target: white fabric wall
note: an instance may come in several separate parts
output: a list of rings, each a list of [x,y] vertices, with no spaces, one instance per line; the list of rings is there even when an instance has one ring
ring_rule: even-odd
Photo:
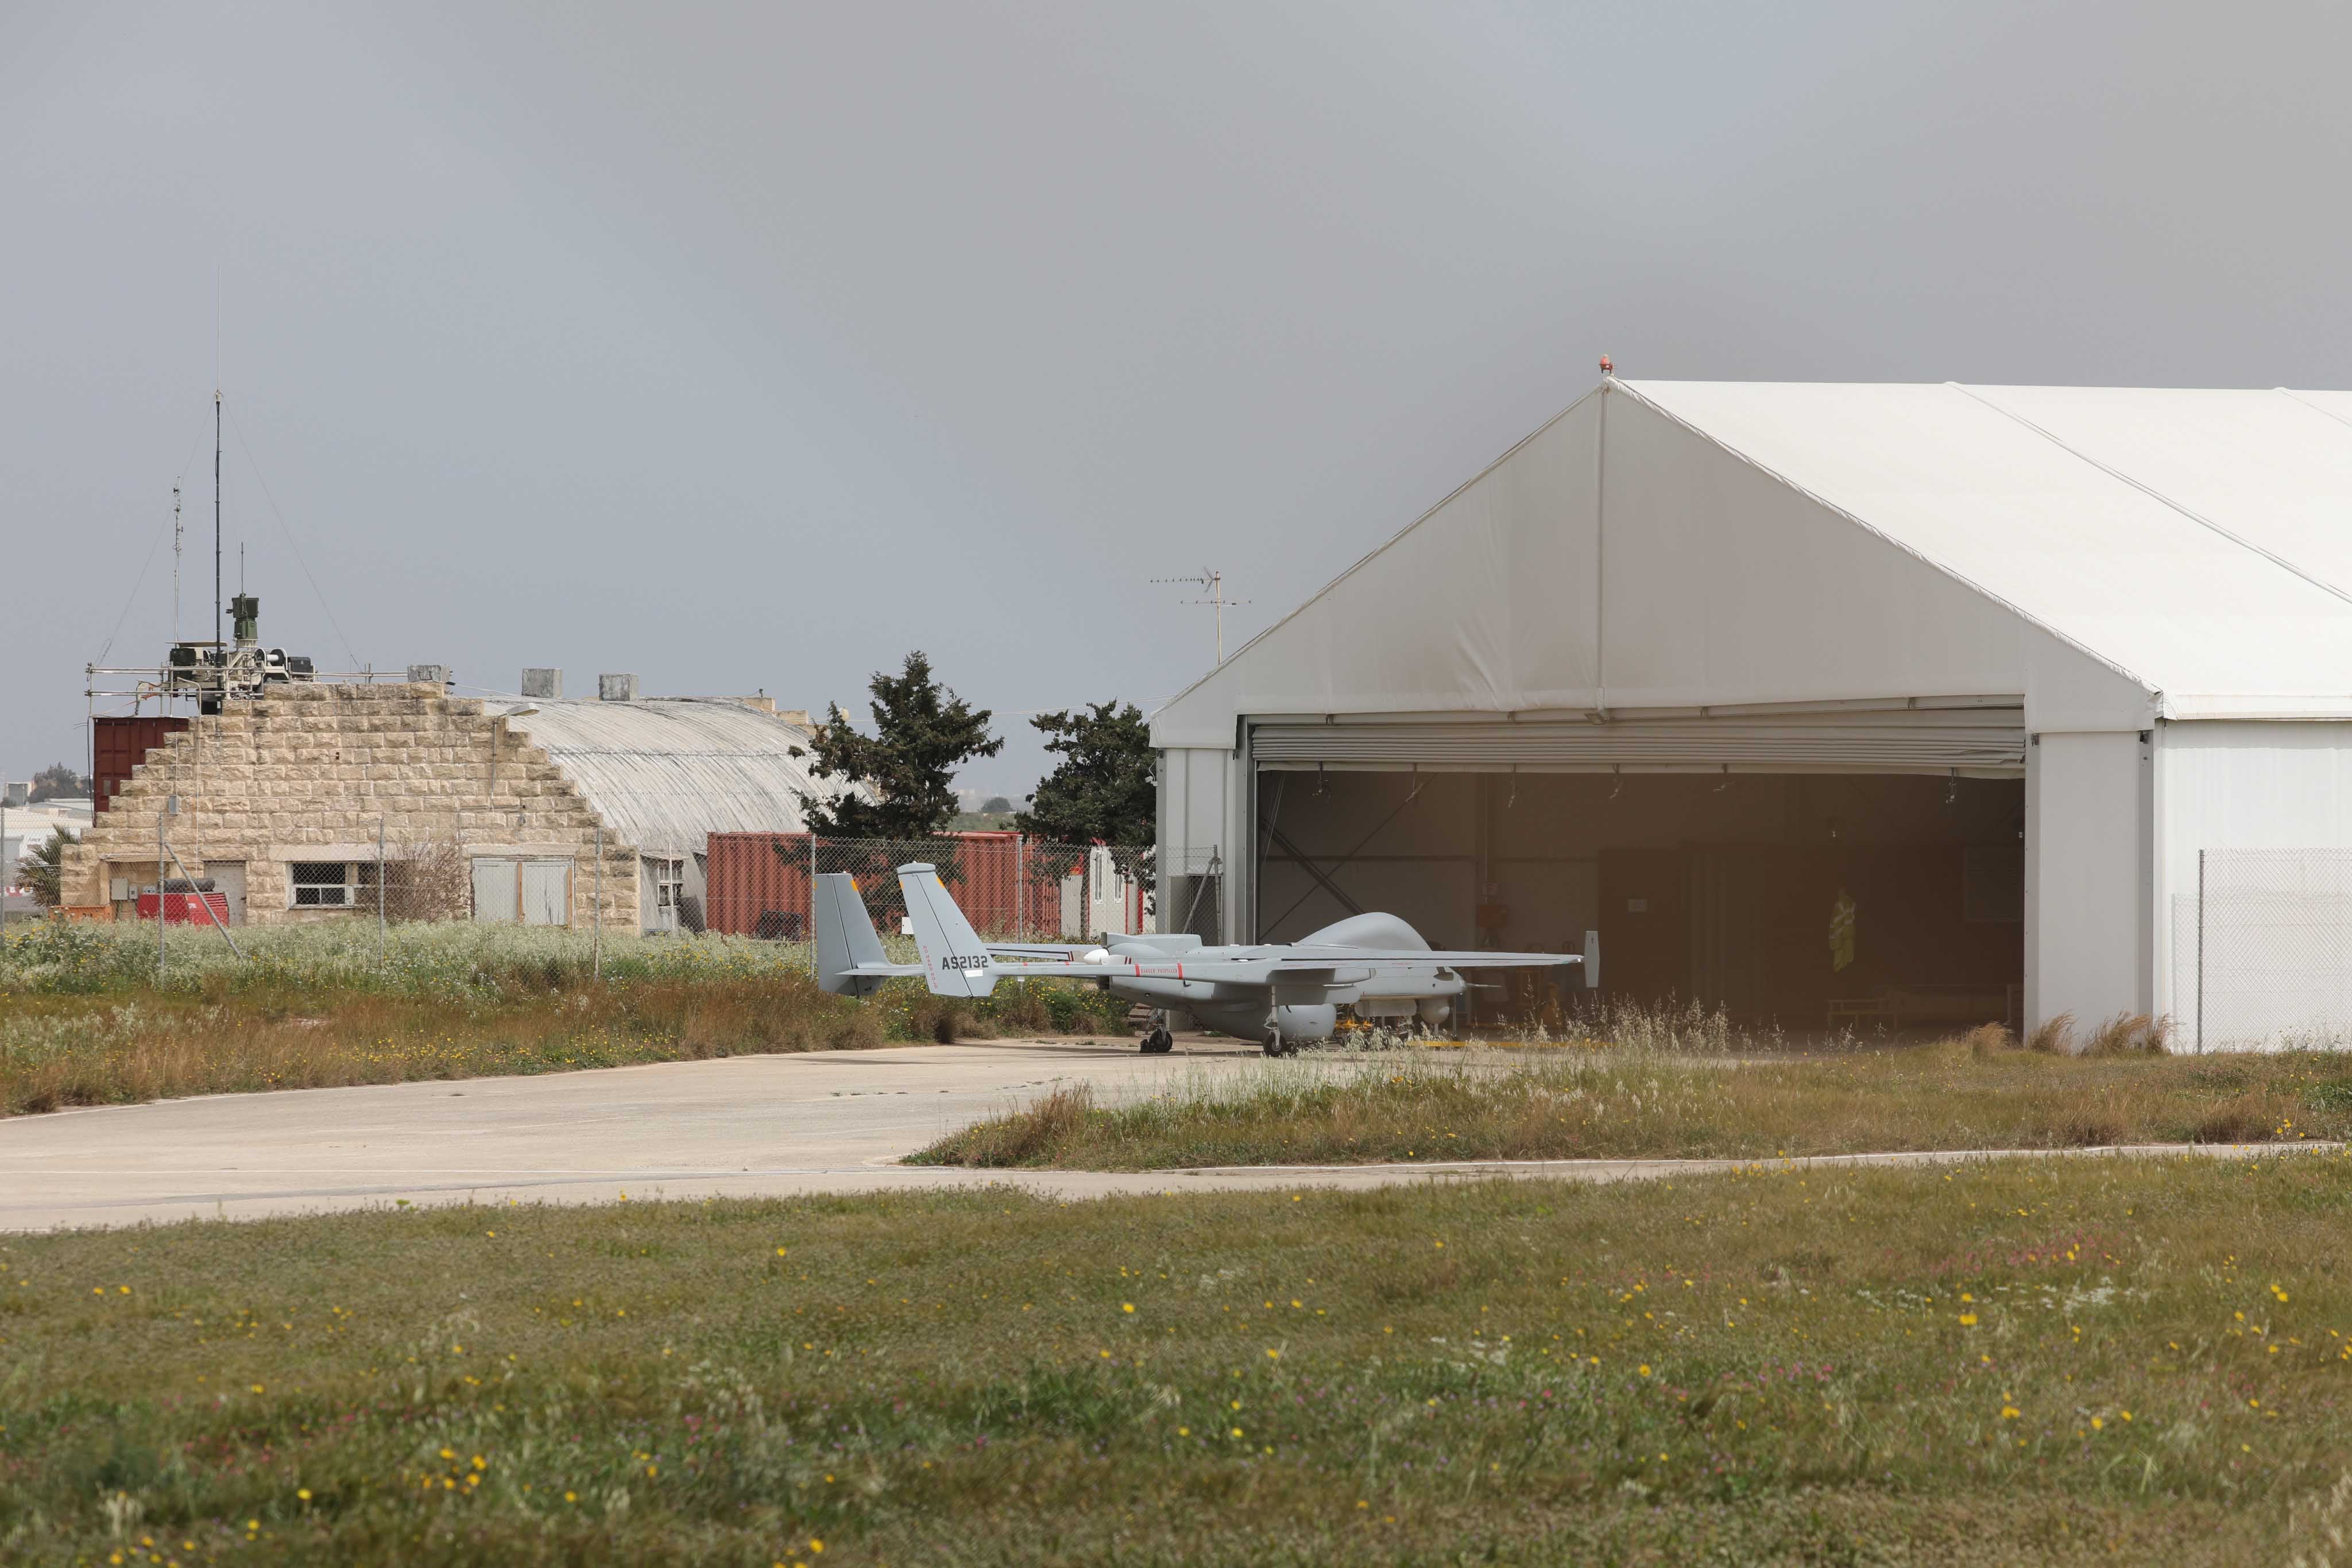
[[[2153,1010],[2151,748],[2134,732],[2084,733],[2044,732],[2027,749],[2026,1022],[2029,1030],[2061,1014],[2069,1014],[2085,1030],[2116,1014]]]
[[[1604,550],[1605,685],[1612,708],[2024,693],[2026,678],[2018,618],[1965,585],[1632,398],[1615,397],[1609,411]]]
[[[2193,1000],[2174,996],[2175,900],[2197,894],[2200,850],[2352,848],[2352,724],[2324,722],[2210,721],[2167,724],[2157,731],[2157,884],[2155,904],[2159,1009],[2184,1015]]]
[[[1186,747],[1162,751],[1159,783],[1157,840],[1160,860],[1161,916],[1181,920],[1186,911],[1168,905],[1172,878],[1205,874],[1213,850],[1221,854],[1228,874],[1224,908],[1231,920],[1231,867],[1238,853],[1247,853],[1246,810],[1233,800],[1233,786],[1240,771],[1226,748]]]
[[[2017,694],[2029,697],[2029,725],[2141,729],[2152,720],[2152,695],[2141,685],[1915,553],[1622,391],[1589,395],[1153,716],[1160,747],[1232,747],[1235,716],[1570,711]]]
[[[2352,502],[2352,393],[2246,389],[2000,387],[1971,390],[2028,421],[2071,451],[2123,474],[2261,549],[2292,561],[2319,581],[2352,593],[2352,534],[2343,524]],[[2304,689],[2332,692],[2324,675]]]
[[[2308,549],[2294,527],[2238,531],[2200,507],[2212,499],[2225,517],[2341,517],[2352,500],[2352,428],[2304,402],[2271,394],[1888,384],[1637,382],[1622,390],[1675,417],[1961,581],[2162,693],[2166,717],[2241,716],[2204,711],[2210,702],[2257,699],[2346,716],[2342,670],[2352,658],[2352,602],[2312,580],[2315,558],[2292,566],[2272,556]],[[2269,539],[2270,556],[2250,540],[2257,530]],[[2062,727],[2029,714],[2034,728]]]
[[[1198,867],[1213,847],[1231,859],[1234,852],[1226,846],[1226,785],[1231,758],[1226,749],[1174,748],[1162,753],[1158,812],[1159,845],[1178,874]]]
[[[1211,677],[1154,716],[1154,739],[1163,746],[1231,747],[1236,714],[1493,710],[1588,706],[1593,696],[1593,626],[1590,605],[1600,398],[1590,395],[1219,668]]]

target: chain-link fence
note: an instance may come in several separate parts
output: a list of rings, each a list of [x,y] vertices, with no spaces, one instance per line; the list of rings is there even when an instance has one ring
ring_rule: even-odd
[[[745,832],[710,834],[701,908],[708,930],[797,943],[809,929],[814,876],[844,872],[855,877],[869,912],[885,933],[900,932],[907,915],[895,872],[898,865],[919,862],[933,864],[975,928],[986,938],[1003,941],[1077,941],[1155,931],[1160,906],[1149,848],[1060,843],[1013,833],[964,833],[918,840],[845,840],[800,833]]]
[[[1012,833],[966,833],[908,841],[818,839],[804,833],[751,832],[710,834],[705,856],[655,857],[598,844],[572,852],[429,838],[411,841],[387,831],[380,843],[320,847],[316,856],[267,866],[249,885],[247,862],[200,862],[193,876],[167,841],[158,860],[164,876],[123,879],[141,916],[178,924],[240,925],[266,906],[269,922],[349,917],[394,923],[457,920],[617,930],[711,932],[794,943],[806,940],[814,876],[836,871],[853,875],[884,934],[900,933],[906,914],[895,868],[913,861],[932,863],[982,935],[999,941],[1084,941],[1160,931],[1163,900],[1150,848],[1063,843]],[[1215,938],[1221,874],[1213,856],[1173,879],[1175,928]],[[627,918],[632,893],[638,918]]]
[[[373,914],[378,903],[374,883],[380,879],[383,914],[391,921],[425,921],[469,918],[473,913],[473,869],[470,858],[454,840],[442,839],[412,843],[387,844],[380,865],[361,865],[362,880],[354,891],[358,909]]]
[[[369,859],[293,861],[287,864],[286,906],[293,913],[342,911],[391,922],[465,920],[552,926],[593,925],[598,859],[589,849],[572,854],[458,841],[447,837],[406,841],[386,836]],[[621,904],[620,873],[614,872],[602,892],[608,920]]]
[[[1159,896],[1164,917],[1159,930],[1168,933],[1186,933],[1200,936],[1205,944],[1215,945],[1223,942],[1224,867],[1220,852],[1212,848],[1167,852],[1157,866]]]
[[[567,853],[562,849],[461,842],[451,837],[404,840],[387,833],[380,841],[295,851],[282,862],[209,856],[194,864],[166,839],[154,863],[110,862],[131,874],[116,877],[115,903],[124,915],[152,920],[160,911],[166,925],[233,925],[357,918],[391,924],[459,920],[585,928],[602,924],[610,929],[625,917],[632,883],[642,905],[654,873],[638,873],[638,857],[623,851],[605,857],[599,843]],[[675,870],[682,862],[646,862]]]
[[[2175,1048],[2194,1051],[2352,1047],[2352,849],[2281,849],[2200,851],[2196,889],[2172,899],[2172,991]]]

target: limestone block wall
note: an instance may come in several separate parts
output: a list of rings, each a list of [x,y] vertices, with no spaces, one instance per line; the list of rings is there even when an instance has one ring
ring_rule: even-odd
[[[547,756],[473,699],[450,697],[438,685],[287,684],[257,702],[232,704],[220,715],[198,717],[141,766],[65,862],[64,903],[107,904],[110,875],[153,881],[157,820],[167,797],[178,794],[182,811],[167,824],[168,841],[194,875],[215,862],[243,862],[248,922],[352,918],[347,911],[290,908],[289,860],[367,858],[382,830],[392,857],[449,842],[468,857],[509,852],[572,860],[572,917],[575,928],[595,922],[597,811]],[[605,828],[602,918],[608,928],[635,931],[638,924],[637,851]],[[288,852],[357,847],[347,856]]]

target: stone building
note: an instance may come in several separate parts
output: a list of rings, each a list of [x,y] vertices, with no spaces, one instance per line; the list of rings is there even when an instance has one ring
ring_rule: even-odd
[[[126,918],[160,878],[208,878],[226,897],[234,923],[271,924],[373,915],[380,898],[394,917],[453,917],[588,926],[599,919],[606,928],[656,930],[698,925],[704,847],[710,831],[802,831],[800,791],[819,789],[805,773],[806,715],[777,713],[766,698],[635,699],[633,680],[607,677],[617,701],[455,698],[439,684],[289,683],[203,717],[150,754],[65,862],[63,903]],[[599,879],[595,847],[602,829],[604,863]],[[158,821],[169,852],[158,862]]]

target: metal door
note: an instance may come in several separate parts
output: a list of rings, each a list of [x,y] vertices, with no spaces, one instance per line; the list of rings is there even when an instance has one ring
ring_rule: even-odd
[[[1758,1011],[1759,980],[1757,934],[1763,919],[1756,856],[1736,850],[1701,849],[1691,852],[1688,907],[1693,998],[1699,1004],[1746,1017]]]
[[[572,866],[569,860],[535,860],[520,862],[520,894],[522,923],[530,925],[567,925],[571,924],[570,882]]]
[[[519,915],[519,889],[517,863],[509,859],[477,859],[472,863],[474,919],[478,922],[515,922]]]
[[[1717,712],[1707,716],[1636,720],[1401,720],[1374,716],[1334,716],[1326,721],[1269,720],[1252,725],[1251,754],[1264,770],[1353,767],[1378,770],[1528,771],[1908,773],[2022,778],[2026,740],[2021,706],[2015,698],[1918,700],[1921,706],[1853,706],[1803,713]]]
[[[247,898],[247,866],[245,862],[207,862],[205,867],[205,875],[214,882],[215,891],[221,894],[226,903],[228,924],[233,926],[246,924]]]

